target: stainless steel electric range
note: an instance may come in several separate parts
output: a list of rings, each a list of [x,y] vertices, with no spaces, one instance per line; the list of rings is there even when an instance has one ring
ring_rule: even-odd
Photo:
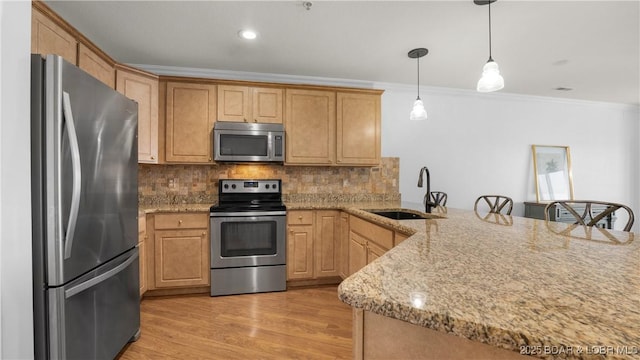
[[[276,291],[286,291],[286,208],[282,201],[281,179],[259,180],[219,180],[219,203],[210,208],[211,250],[211,296]]]

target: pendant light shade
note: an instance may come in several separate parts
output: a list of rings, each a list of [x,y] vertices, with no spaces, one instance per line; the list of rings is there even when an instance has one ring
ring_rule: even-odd
[[[478,5],[488,5],[489,21],[489,59],[483,68],[482,78],[477,82],[477,92],[491,92],[499,90],[504,87],[504,80],[500,73],[498,64],[492,59],[491,28],[491,3],[498,0],[474,0],[474,3]]]
[[[481,79],[477,82],[477,92],[491,92],[499,90],[504,87],[504,79],[500,74],[498,65],[495,61],[491,60],[484,65]]]
[[[414,120],[418,121],[427,119],[427,113],[424,107],[422,100],[418,97],[414,102],[412,110],[410,114],[410,120]]]
[[[424,107],[424,105],[419,95],[419,58],[425,56],[429,51],[425,48],[417,48],[409,51],[408,56],[410,58],[417,58],[417,91],[418,95],[414,102],[412,110],[410,114],[410,120],[414,120],[419,121],[427,119],[427,113]]]

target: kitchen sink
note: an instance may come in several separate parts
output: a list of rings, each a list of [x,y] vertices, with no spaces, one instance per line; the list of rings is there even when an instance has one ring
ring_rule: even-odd
[[[412,212],[404,211],[368,211],[371,213],[388,218],[396,220],[422,219],[427,219],[427,217]]]

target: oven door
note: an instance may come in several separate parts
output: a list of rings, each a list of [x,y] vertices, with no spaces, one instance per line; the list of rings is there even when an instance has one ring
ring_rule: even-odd
[[[211,213],[211,268],[222,268],[273,265],[283,265],[287,262],[285,252],[286,246],[286,211],[281,211],[268,212]]]

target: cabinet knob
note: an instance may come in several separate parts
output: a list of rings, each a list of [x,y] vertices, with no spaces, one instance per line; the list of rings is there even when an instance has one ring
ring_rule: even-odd
[[[208,161],[212,161],[212,159],[213,158],[209,157]]]
[[[206,232],[202,232],[202,236],[205,236],[206,234]]]
[[[178,223],[180,226],[183,222],[183,220],[179,220]]]
[[[255,120],[253,121],[257,123],[259,121],[257,119],[253,119]]]
[[[156,158],[153,156],[151,156],[150,159],[153,160]]]
[[[242,119],[244,120],[242,121],[247,122],[247,119],[245,118]]]
[[[303,220],[301,219],[304,217],[300,216],[298,218],[299,220]]]

